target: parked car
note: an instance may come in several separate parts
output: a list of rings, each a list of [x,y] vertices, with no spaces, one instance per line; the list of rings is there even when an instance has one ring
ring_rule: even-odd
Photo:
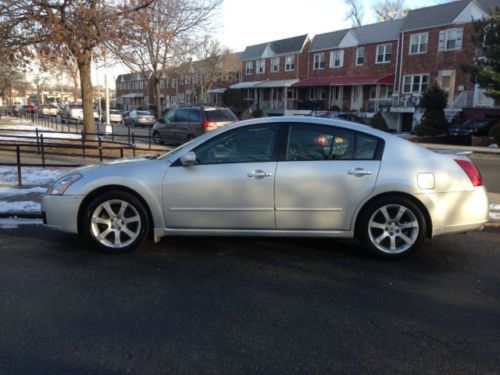
[[[83,120],[83,106],[78,104],[67,104],[62,107],[62,108],[60,112],[61,122],[65,123],[68,122],[73,121],[78,122]]]
[[[317,117],[327,118],[334,119],[338,119],[342,120],[349,121],[361,124],[366,124],[366,123],[362,118],[355,114],[347,112],[341,112],[328,111],[317,114]]]
[[[483,119],[481,120],[470,120],[463,123],[463,124],[451,126],[448,129],[448,137],[456,137],[469,138],[472,136],[488,136],[490,129],[494,126],[498,119]]]
[[[119,123],[123,122],[123,119],[122,112],[118,110],[112,109],[110,111],[110,123]],[[106,122],[106,112],[103,112],[103,122]]]
[[[129,113],[127,117],[124,118],[124,124],[127,126],[133,126],[135,127],[140,126],[144,127],[147,126],[151,126],[151,127],[155,124],[156,120],[155,116],[151,114],[151,113],[147,111],[134,110]]]
[[[488,197],[479,172],[471,161],[463,155],[437,153],[393,135],[365,126],[329,119],[309,117],[274,117],[255,119],[236,123],[205,134],[157,158],[140,158],[74,170],[61,177],[52,185],[42,200],[42,215],[45,225],[67,232],[84,234],[99,250],[116,253],[132,250],[138,246],[151,234],[157,242],[162,236],[181,235],[272,236],[357,238],[368,251],[385,258],[398,258],[416,251],[427,238],[449,233],[461,233],[482,228],[488,220]]]
[[[58,108],[56,106],[48,105],[43,105],[38,109],[38,113],[41,115],[46,116],[57,116],[58,112]]]
[[[29,114],[33,114],[37,112],[37,109],[35,105],[23,105],[21,111],[22,113]]]
[[[170,111],[153,126],[153,137],[156,143],[181,144],[205,133],[227,125],[238,120],[232,111],[227,108],[215,107],[181,107]]]

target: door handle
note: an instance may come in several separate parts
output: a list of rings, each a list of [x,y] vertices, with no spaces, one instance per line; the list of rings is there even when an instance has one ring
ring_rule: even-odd
[[[271,172],[267,172],[260,170],[255,170],[253,171],[248,173],[247,176],[251,178],[258,178],[271,177],[272,175],[272,173]]]
[[[349,170],[348,173],[349,175],[358,176],[372,175],[374,173],[370,170],[365,170],[361,168],[355,168],[357,169]]]

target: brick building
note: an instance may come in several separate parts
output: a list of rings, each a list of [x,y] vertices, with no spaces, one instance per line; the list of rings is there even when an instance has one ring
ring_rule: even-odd
[[[195,70],[178,69],[166,74],[163,86],[164,106],[205,103],[221,104],[220,95],[229,87],[242,90],[247,114],[258,107],[267,115],[309,114],[313,111],[337,108],[343,111],[353,111],[369,118],[380,109],[391,128],[403,131],[410,131],[420,119],[422,111],[418,106],[422,92],[435,82],[449,93],[448,106],[445,110],[448,120],[464,120],[468,118],[482,116],[489,111],[500,113],[500,105],[484,95],[480,87],[474,85],[461,68],[461,64],[470,64],[476,59],[482,57],[482,50],[472,43],[473,21],[488,16],[487,9],[492,6],[500,6],[500,0],[461,0],[409,11],[405,18],[321,34],[311,38],[305,35],[248,46],[238,57],[241,61],[239,71],[227,76],[227,80],[216,81],[203,99],[197,96]],[[153,103],[152,82],[142,82],[137,74],[121,75],[117,81],[117,96],[124,106]]]

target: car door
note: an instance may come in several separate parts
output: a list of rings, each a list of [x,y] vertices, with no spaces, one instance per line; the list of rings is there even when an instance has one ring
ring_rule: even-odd
[[[164,123],[160,123],[158,129],[161,138],[164,142],[168,143],[172,143],[171,135],[171,127],[172,127],[175,120],[175,114],[176,110],[172,109],[165,115],[164,119]]]
[[[274,179],[276,167],[275,155],[279,129],[279,124],[268,124],[264,125],[251,125],[231,130],[207,141],[195,149],[197,164],[190,166],[184,166],[177,161],[169,168],[165,176],[163,190],[165,219],[168,228],[215,229],[258,229],[271,230],[275,229],[274,201]]]
[[[374,188],[380,166],[383,141],[367,134],[346,129],[329,126],[296,123],[289,126],[285,150],[284,161],[278,162],[275,185],[276,224],[278,230],[348,230],[356,207]]]

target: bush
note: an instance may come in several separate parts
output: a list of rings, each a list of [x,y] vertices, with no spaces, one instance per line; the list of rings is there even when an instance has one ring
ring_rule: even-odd
[[[244,108],[244,103],[242,91],[237,89],[228,89],[222,94],[222,99],[224,106],[228,107],[234,111],[235,112],[241,112]]]
[[[498,146],[500,146],[500,121],[498,121],[490,130],[490,131],[489,135],[494,138],[495,141]]]
[[[383,130],[387,130],[388,128],[388,126],[380,110],[371,118],[370,122],[370,126],[376,129]]]
[[[340,112],[341,110],[339,106],[337,105],[332,105],[334,106],[330,107],[329,111],[334,112]]]
[[[259,108],[257,108],[252,111],[251,116],[253,118],[258,118],[263,117],[263,111]]]
[[[416,134],[420,136],[434,136],[446,133],[448,127],[448,123],[444,114],[444,108],[446,108],[448,101],[448,96],[447,92],[443,90],[436,84],[427,89],[423,94],[420,101],[420,107],[424,108],[425,110],[420,123],[415,129]]]

